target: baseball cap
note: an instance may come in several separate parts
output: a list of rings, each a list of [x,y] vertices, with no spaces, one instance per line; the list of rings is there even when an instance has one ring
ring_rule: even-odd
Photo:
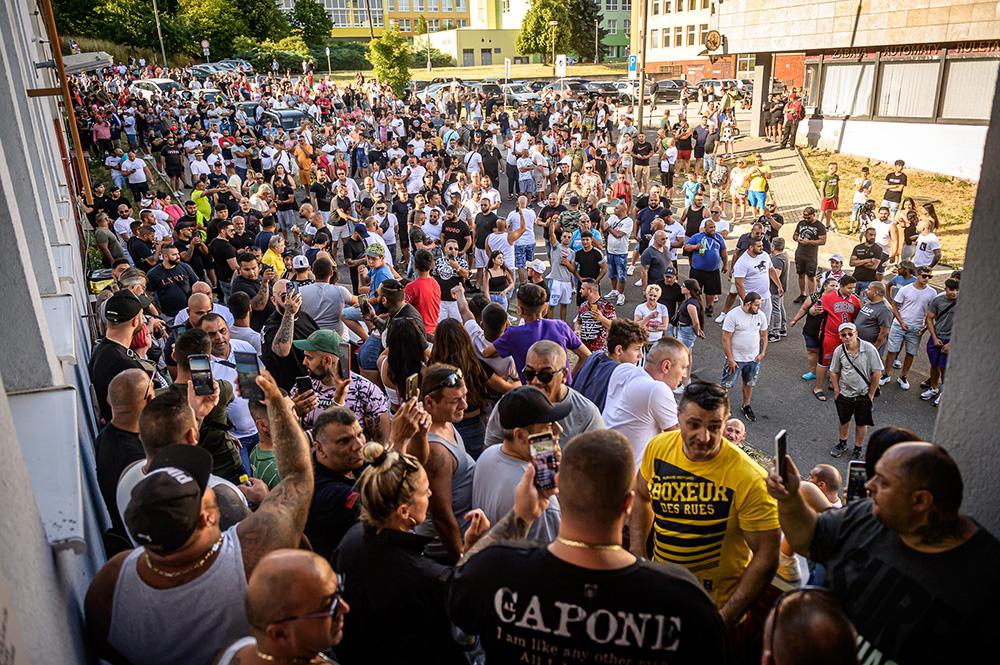
[[[149,474],[132,489],[130,503],[124,514],[124,519],[129,531],[137,543],[167,552],[175,551],[185,544],[197,527],[203,495],[208,485],[213,462],[211,454],[201,447],[183,444],[174,444],[161,449],[152,459]]]
[[[105,310],[106,317],[109,322],[115,324],[124,323],[132,320],[147,306],[151,303],[151,299],[144,297],[140,298],[131,291],[125,289],[117,292],[108,299],[106,303]]]
[[[542,391],[532,386],[523,386],[506,393],[497,405],[501,427],[505,429],[512,429],[518,427],[526,427],[534,424],[554,422],[566,417],[573,408],[568,399],[554,405]]]
[[[380,258],[384,257],[385,251],[381,244],[377,243],[373,243],[367,247],[365,254],[371,257]]]
[[[292,266],[294,270],[304,270],[309,268],[309,263],[307,257],[303,255],[295,255],[292,260]]]
[[[304,340],[299,340],[293,341],[293,346],[304,351],[316,351],[338,355],[342,341],[340,335],[332,330],[323,329],[315,331]]]
[[[354,231],[358,233],[361,237],[365,238],[369,236],[367,228],[364,223],[356,223],[354,226]]]
[[[664,269],[664,275],[668,275],[675,276],[677,275],[677,271],[674,267],[670,266],[668,266],[668,267]]]
[[[540,274],[544,274],[545,270],[544,263],[540,260],[537,259],[528,264],[528,267],[534,271]]]
[[[851,322],[843,322],[838,327],[838,333],[846,329],[857,330],[857,326]]]
[[[843,263],[844,260],[841,254],[835,254],[830,257],[831,262],[832,261],[836,261],[842,263]]]

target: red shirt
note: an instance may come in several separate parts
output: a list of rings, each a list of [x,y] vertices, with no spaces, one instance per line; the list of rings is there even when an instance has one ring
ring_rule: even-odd
[[[440,286],[434,278],[428,277],[419,277],[404,287],[404,293],[405,301],[414,307],[420,314],[424,322],[427,333],[432,335],[436,327],[440,311],[441,295]]]
[[[835,340],[839,340],[839,327],[842,323],[849,322],[853,323],[859,312],[861,305],[859,298],[853,294],[845,298],[839,294],[839,289],[823,295],[821,302],[825,316],[824,331],[824,337],[829,337]]]

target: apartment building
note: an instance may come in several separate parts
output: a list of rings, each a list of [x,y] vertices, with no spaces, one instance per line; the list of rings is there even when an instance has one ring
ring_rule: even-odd
[[[321,0],[333,23],[332,36],[336,38],[352,39],[369,37],[369,10],[371,17],[371,26],[378,36],[387,26],[394,27],[407,36],[415,34],[418,18],[422,15],[427,20],[429,32],[465,27],[469,24],[469,0],[366,0],[344,0]],[[276,0],[278,7],[287,12],[294,8],[295,0]]]

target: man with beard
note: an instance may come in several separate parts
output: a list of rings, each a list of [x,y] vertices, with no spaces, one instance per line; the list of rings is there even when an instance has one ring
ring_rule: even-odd
[[[301,295],[291,288],[289,280],[279,279],[271,289],[271,300],[274,310],[261,329],[263,343],[261,358],[279,386],[286,391],[291,390],[296,378],[307,374],[302,351],[293,345],[293,340],[303,340],[318,329],[316,323],[308,314],[299,311],[302,303]]]
[[[172,244],[166,244],[161,247],[161,263],[148,271],[147,275],[149,292],[156,297],[158,308],[168,317],[172,319],[180,309],[184,308],[192,291],[192,285],[199,280],[194,270],[187,264],[181,262],[179,250]]]

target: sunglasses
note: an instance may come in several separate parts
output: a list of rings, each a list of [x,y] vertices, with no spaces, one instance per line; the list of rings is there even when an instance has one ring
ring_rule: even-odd
[[[842,338],[847,338],[854,337],[856,333],[850,332],[843,332],[838,335]]]
[[[456,369],[455,371],[448,374],[436,385],[432,388],[425,390],[424,394],[427,395],[445,388],[453,388],[459,386],[463,380],[463,375],[461,369]]]
[[[314,619],[323,619],[335,616],[340,605],[345,587],[345,577],[339,573],[334,573],[337,580],[337,590],[333,595],[329,609],[311,613],[287,617],[271,622],[273,624],[282,623],[299,620]]]
[[[564,367],[554,371],[544,370],[536,370],[528,368],[524,368],[522,374],[526,381],[529,382],[533,381],[537,378],[542,384],[549,384],[557,375],[565,370]]]
[[[920,274],[918,277],[921,279],[930,279],[932,275],[930,274]]]

